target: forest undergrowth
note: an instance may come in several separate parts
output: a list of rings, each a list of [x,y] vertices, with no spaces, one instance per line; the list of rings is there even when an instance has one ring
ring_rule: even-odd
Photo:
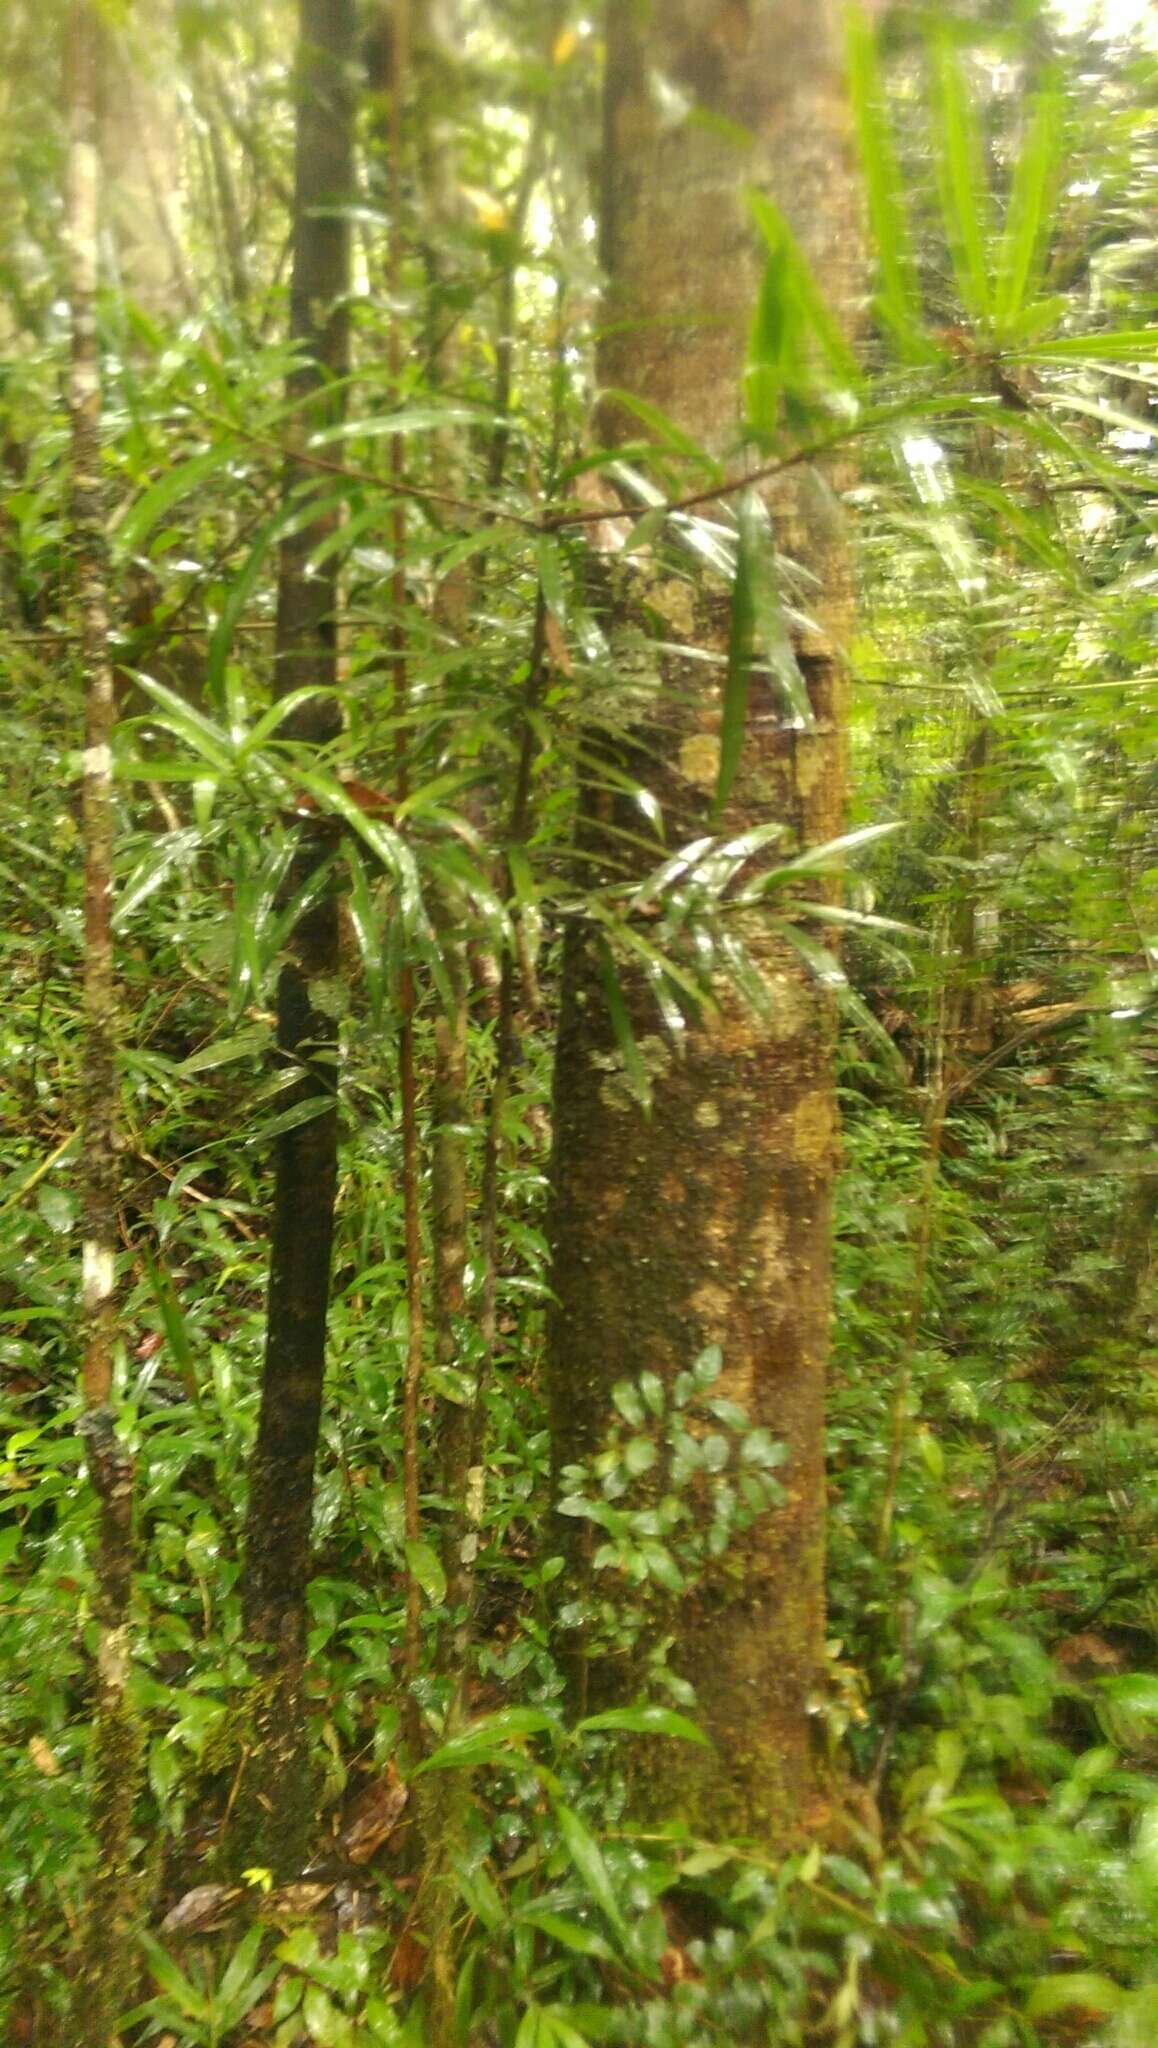
[[[0,223],[0,293],[12,302],[0,377],[0,675],[8,772],[0,795],[0,2026],[16,2048],[76,2040],[110,1789],[93,1764],[109,1671],[123,1652],[129,1833],[116,1873],[131,1987],[115,2020],[117,2048],[1148,2048],[1158,2039],[1158,1330],[1152,1252],[1156,1172],[1154,61],[1145,46],[1065,39],[1046,9],[898,11],[875,40],[858,14],[846,28],[871,283],[851,343],[774,206],[745,189],[738,203],[760,247],[727,462],[645,398],[612,392],[627,430],[599,446],[588,158],[602,45],[590,22],[559,8],[488,7],[462,31],[462,48],[359,46],[358,203],[340,209],[355,256],[347,362],[286,338],[294,115],[280,6],[176,11],[187,253],[214,266],[207,302],[152,304],[105,256],[94,311],[114,724],[105,770],[114,829],[116,978],[114,1437],[134,1487],[131,1590],[122,1629],[98,1580],[100,1444],[78,1374],[86,1308],[86,857],[91,875],[91,650],[77,627],[76,460],[61,394],[71,344],[55,239],[67,144],[55,91],[36,72],[30,10],[7,33],[29,105],[0,141],[20,235]],[[794,1504],[794,1464],[774,1418],[736,1397],[726,1342],[692,1343],[661,1378],[625,1326],[600,1436],[561,1456],[548,1340],[560,1013],[568,932],[593,934],[619,1104],[646,1119],[658,1083],[717,1005],[739,999],[774,1030],[818,989],[835,1035],[840,1122],[827,1437],[826,1646],[809,1703],[814,1789],[787,1838],[689,1820],[693,1761],[711,1739],[685,1667],[689,1617],[746,1599],[752,1532],[776,1531]],[[242,1607],[266,1343],[274,1158],[286,1138],[333,1114],[338,1128],[326,1373],[314,1473],[299,1746],[280,1784],[259,1739],[293,1631],[255,1645]],[[805,474],[852,517],[847,828],[826,844],[795,843],[782,819],[724,828],[725,807],[765,700],[792,746],[810,732],[810,574],[778,551],[753,480]],[[624,707],[708,616],[725,621],[706,829],[668,839],[650,781],[671,736],[626,744]],[[330,575],[340,630],[310,627],[334,680],[279,696],[288,569],[308,599]],[[334,955],[287,1056],[283,980],[311,916],[333,914]],[[633,817],[622,870],[600,870],[591,818],[604,798]],[[252,1847],[304,1812],[309,1845],[290,1870]],[[431,165],[453,130],[450,203]],[[761,931],[776,935],[771,989],[759,969]]]

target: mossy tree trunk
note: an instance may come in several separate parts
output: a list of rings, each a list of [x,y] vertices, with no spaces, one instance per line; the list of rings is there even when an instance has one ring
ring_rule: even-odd
[[[806,1811],[813,1781],[809,1705],[823,1657],[824,1389],[830,1303],[830,1199],[837,1158],[831,1003],[792,945],[757,921],[744,932],[773,996],[766,1019],[721,987],[717,1016],[690,1031],[681,1057],[670,1048],[644,980],[623,976],[623,995],[655,1093],[650,1117],[631,1099],[601,985],[595,939],[578,923],[567,936],[556,1066],[549,1375],[556,1464],[589,1455],[608,1431],[612,1383],[651,1370],[669,1384],[710,1343],[723,1351],[722,1390],[788,1446],[786,1506],[759,1519],[672,1614],[675,1666],[693,1683],[712,1752],[657,1745],[638,1759],[642,1797],[714,1833],[733,1828],[785,1839]],[[648,400],[715,455],[737,462],[744,354],[761,271],[743,196],[746,184],[766,192],[787,217],[837,315],[848,314],[858,280],[857,221],[844,100],[838,7],[830,0],[723,8],[713,0],[666,0],[608,10],[602,235],[609,284],[598,380]],[[729,593],[668,575],[639,553],[609,568],[611,645],[639,649],[641,628],[654,642],[652,700],[625,732],[618,758],[660,799],[667,845],[648,848],[639,805],[604,788],[586,796],[581,838],[608,872],[647,871],[672,847],[710,828],[719,757],[720,691],[729,631]],[[797,659],[811,698],[815,730],[795,729],[772,683],[753,674],[744,757],[722,821],[726,832],[780,819],[785,851],[824,843],[842,830],[844,659],[852,612],[837,472],[800,468],[765,491],[779,549],[801,566],[810,623],[795,634]],[[636,1681],[623,1665],[585,1661],[576,1678],[579,1699],[601,1705]],[[638,422],[604,401],[596,431],[602,441],[639,436]]]
[[[312,1799],[301,1688],[316,1452],[321,1416],[337,1164],[337,1026],[325,1003],[340,968],[337,895],[324,889],[299,919],[277,990],[277,1029],[280,1058],[299,1072],[295,1090],[282,1101],[316,1102],[318,1112],[277,1139],[267,1329],[258,1432],[251,1468],[242,1593],[247,1636],[260,1646],[266,1670],[254,1752],[236,1834],[245,1856],[287,1877],[300,1867],[311,1821]],[[353,190],[355,0],[300,0],[291,313],[291,335],[304,346],[305,361],[289,380],[289,395],[299,402],[293,431],[302,437],[340,416],[344,396],[332,387],[348,368],[349,206]],[[311,574],[310,559],[337,516],[330,509],[294,529],[281,543],[275,645],[279,696],[308,687],[332,692],[338,679],[336,556],[332,550]],[[341,711],[333,694],[314,697],[290,712],[282,731],[321,747],[340,730]],[[323,821],[305,827],[289,873],[286,892],[296,891],[329,855],[333,836]],[[298,498],[311,473],[291,457],[284,482],[287,505]]]

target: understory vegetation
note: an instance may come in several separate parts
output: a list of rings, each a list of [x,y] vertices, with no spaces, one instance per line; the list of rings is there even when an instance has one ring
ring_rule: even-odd
[[[1155,48],[1024,5],[853,13],[840,32],[866,278],[851,320],[773,203],[735,179],[760,257],[728,447],[712,447],[638,392],[599,393],[598,132],[603,23],[548,0],[414,9],[405,69],[374,8],[356,15],[347,367],[290,321],[296,22],[285,4],[95,8],[105,93],[134,107],[166,231],[105,216],[95,305],[113,837],[115,1351],[107,1401],[80,1374],[91,1319],[92,961],[93,663],[68,366],[78,299],[62,264],[68,128],[44,19],[62,48],[93,25],[17,3],[1,22],[0,659],[8,765],[0,800],[0,2027],[11,2042],[171,2048],[650,2048],[757,2043],[845,2048],[1148,2048],[1158,2037],[1158,1378],[1153,1261],[1158,926],[1153,187],[1158,158]],[[791,1516],[796,1465],[774,1414],[730,1372],[728,1325],[657,1374],[625,1320],[598,1434],[575,1449],[559,1422],[573,1393],[545,1357],[557,1234],[551,1177],[564,943],[588,934],[609,1032],[605,1084],[644,1125],[681,1050],[737,997],[776,1034],[800,984],[831,1004],[840,1126],[826,1423],[825,1639],[807,1700],[814,1782],[781,1838],[730,1813],[706,1829],[692,1781],[710,1729],[685,1647],[712,1602],[744,1602],[746,1562]],[[275,1154],[336,1117],[333,1247],[301,1641],[255,1620],[250,1503],[266,1358]],[[726,810],[760,721],[808,736],[812,586],[757,485],[804,472],[850,535],[846,824],[824,844]],[[661,817],[631,718],[704,608],[726,618],[709,789],[695,836]],[[285,690],[285,596],[293,549],[305,593],[321,588],[334,677]],[[304,980],[314,1020],[287,1053],[284,990],[320,910],[334,915],[334,957]],[[131,1589],[110,1607],[108,1499],[132,1484]],[[619,871],[591,827],[602,798],[634,808]],[[108,1936],[112,2016],[82,2030]],[[115,1420],[114,1493],[100,1493],[103,1414]],[[125,139],[105,133],[105,182],[115,194]],[[673,85],[663,119],[695,124]]]

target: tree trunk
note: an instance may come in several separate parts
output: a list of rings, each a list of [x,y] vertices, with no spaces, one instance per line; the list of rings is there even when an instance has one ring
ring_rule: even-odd
[[[251,1469],[242,1594],[247,1635],[264,1649],[273,1681],[263,1689],[258,1748],[248,1789],[249,1826],[238,1829],[248,1855],[287,1876],[300,1867],[312,1814],[301,1689],[315,1464],[321,1411],[337,1163],[337,1024],[322,1005],[322,992],[339,970],[337,898],[325,891],[300,919],[277,990],[278,1044],[282,1059],[301,1073],[293,1099],[320,1102],[320,1112],[277,1139],[267,1332],[258,1433]],[[339,417],[343,399],[329,387],[348,366],[349,229],[340,211],[353,191],[354,0],[300,0],[291,333],[308,350],[308,359],[289,381],[289,394],[300,401],[294,428],[302,437]],[[275,645],[279,696],[309,686],[332,689],[337,680],[335,555],[309,575],[310,557],[337,517],[326,511],[287,537],[281,544]],[[331,696],[315,698],[291,712],[282,730],[301,740],[324,746],[340,730],[340,710]],[[286,885],[292,893],[326,857],[333,839],[321,822],[304,830]],[[287,503],[309,473],[291,458],[284,483]]]
[[[136,25],[115,26],[112,10],[100,10],[99,133],[105,196],[105,229],[109,254],[123,292],[154,319],[174,319],[197,310],[197,294],[185,244],[183,214],[183,130],[180,101],[175,85],[177,53],[170,35],[154,16],[144,37]]]
[[[98,1626],[92,1747],[93,1818],[98,1860],[86,1906],[75,2005],[75,2039],[108,2048],[131,1997],[135,1979],[133,1821],[141,1770],[142,1734],[129,1697],[134,1478],[131,1457],[117,1430],[113,1390],[118,1324],[116,1285],[118,1171],[117,997],[113,932],[115,819],[112,751],[116,704],[110,652],[104,492],[101,477],[101,378],[96,316],[100,182],[96,111],[99,29],[88,0],[77,0],[68,17],[67,93],[69,128],[67,219],[72,335],[70,398],[72,438],[72,522],[86,705],[83,795],[85,943],[84,976],[84,1056],[81,1179],[84,1233],[82,1286],[84,1410],[81,1425],[89,1476],[99,1503],[99,1530],[94,1561]]]
[[[606,1436],[611,1385],[651,1370],[668,1386],[711,1343],[723,1350],[723,1391],[788,1447],[785,1507],[762,1515],[671,1611],[675,1666],[691,1683],[715,1750],[641,1755],[641,1796],[715,1833],[732,1828],[785,1838],[805,1808],[811,1782],[809,1697],[820,1675],[823,1648],[824,1384],[830,1305],[830,1196],[837,1160],[831,1002],[791,945],[758,922],[744,933],[773,996],[766,1019],[721,987],[717,1015],[688,1031],[681,1056],[665,1040],[643,979],[622,975],[623,997],[655,1091],[650,1119],[631,1098],[601,984],[595,939],[580,922],[567,935],[556,1065],[552,1221],[554,1303],[547,1340],[556,1465],[589,1455]],[[760,275],[742,189],[754,185],[780,205],[838,315],[850,307],[859,259],[834,0],[723,7],[711,0],[609,9],[602,229],[609,288],[598,381],[639,394],[720,458],[735,451],[745,344]],[[785,850],[824,843],[842,828],[844,655],[852,605],[834,476],[799,469],[765,492],[779,548],[806,570],[809,623],[795,638],[816,729],[793,730],[771,683],[753,674],[744,755],[722,822],[727,833],[779,818]],[[720,747],[719,679],[730,632],[727,592],[669,577],[637,553],[610,570],[609,632],[625,678],[641,625],[656,640],[652,709],[636,715],[618,755],[661,801],[669,849],[710,826]],[[585,796],[581,838],[607,869],[649,871],[665,850],[638,845],[646,828],[634,801],[602,790]],[[593,1705],[621,1695],[639,1674],[580,1656],[576,1694]],[[638,422],[604,402],[598,438],[638,437]]]

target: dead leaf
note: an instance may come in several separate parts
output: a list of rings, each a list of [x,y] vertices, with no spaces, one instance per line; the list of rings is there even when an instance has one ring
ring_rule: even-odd
[[[35,1735],[29,1739],[28,1750],[30,1758],[38,1771],[43,1775],[54,1778],[60,1775],[61,1767],[52,1749],[42,1737]]]
[[[426,1951],[423,1945],[412,1932],[406,1930],[401,1935],[391,1962],[389,1974],[393,1987],[401,1991],[413,1990],[422,1980],[426,1965]]]
[[[301,1880],[280,1887],[270,1894],[263,1906],[263,1916],[277,1920],[298,1920],[306,1918],[322,1904],[335,1888],[332,1882]]]
[[[339,1839],[341,1851],[350,1863],[360,1867],[369,1862],[393,1831],[408,1801],[409,1788],[399,1777],[396,1765],[391,1761],[384,1773],[361,1791],[353,1801]]]
[[[545,636],[547,649],[552,665],[563,674],[570,675],[573,671],[573,664],[564,634],[560,625],[553,613],[548,610],[545,614]]]
[[[161,1934],[185,1933],[203,1930],[216,1920],[221,1912],[241,1896],[241,1888],[217,1883],[195,1887],[185,1893],[164,1918],[160,1930]]]

